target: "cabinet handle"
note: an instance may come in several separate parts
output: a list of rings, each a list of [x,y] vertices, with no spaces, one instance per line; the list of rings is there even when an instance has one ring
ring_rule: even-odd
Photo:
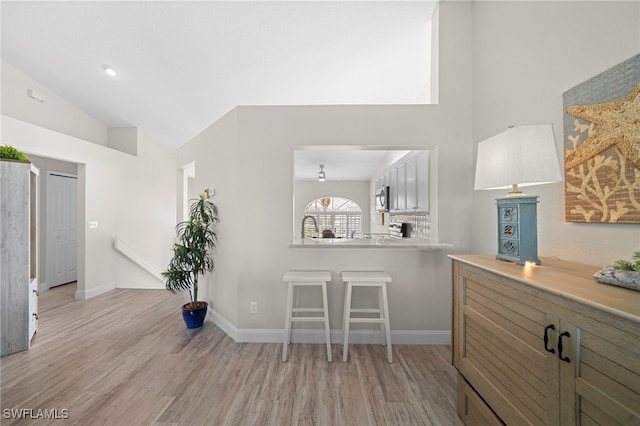
[[[560,359],[561,360],[566,362],[569,363],[570,361],[569,357],[563,357],[562,352],[563,352],[563,348],[562,339],[564,336],[569,337],[571,336],[569,332],[565,331],[559,335],[558,342],[558,351],[559,351],[558,355]]]
[[[37,313],[33,313],[32,315],[34,316],[37,321],[39,318]]]
[[[39,296],[39,292],[38,291],[34,289],[32,292],[35,293],[36,296]]]
[[[555,349],[553,348],[549,348],[548,345],[549,340],[548,331],[549,329],[554,330],[555,330],[555,326],[553,324],[549,324],[551,325],[546,326],[544,332],[544,344],[546,352],[555,353]]]

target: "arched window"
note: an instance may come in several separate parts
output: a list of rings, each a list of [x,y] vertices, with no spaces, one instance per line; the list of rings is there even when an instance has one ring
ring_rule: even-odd
[[[312,216],[316,219],[319,231],[317,236],[322,238],[324,230],[325,236],[331,237],[330,230],[336,238],[362,238],[362,212],[360,206],[352,200],[346,198],[336,197],[323,197],[314,200],[307,205],[304,210],[304,216],[308,215]],[[310,219],[305,222],[304,236],[316,236],[314,225]]]

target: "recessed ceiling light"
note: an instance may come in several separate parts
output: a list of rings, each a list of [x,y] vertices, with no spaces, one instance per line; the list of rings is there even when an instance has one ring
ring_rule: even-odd
[[[114,77],[118,74],[117,73],[113,68],[106,64],[102,66],[102,67],[106,74],[107,74],[112,77]]]

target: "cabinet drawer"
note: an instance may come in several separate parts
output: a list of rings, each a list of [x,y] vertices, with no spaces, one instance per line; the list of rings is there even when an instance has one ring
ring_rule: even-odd
[[[499,426],[504,425],[500,420],[467,382],[462,375],[458,374],[457,385],[457,412],[459,417],[466,425],[485,426]]]

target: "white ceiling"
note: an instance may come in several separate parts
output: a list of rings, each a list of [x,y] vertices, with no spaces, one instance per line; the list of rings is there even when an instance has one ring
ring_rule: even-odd
[[[73,103],[109,127],[135,126],[172,152],[238,105],[412,104],[426,102],[430,64],[429,34],[430,22],[436,1],[229,1],[143,1],[61,2],[1,1],[2,58]],[[109,64],[119,72],[114,79],[103,73],[102,64]],[[314,173],[318,168],[318,160],[314,160]],[[329,175],[331,162],[326,160]]]
[[[368,181],[373,177],[374,173],[387,153],[386,150],[319,149],[318,149],[314,150],[296,150],[294,153],[294,179],[298,181],[317,181],[321,163],[324,167],[327,182],[328,181]]]

